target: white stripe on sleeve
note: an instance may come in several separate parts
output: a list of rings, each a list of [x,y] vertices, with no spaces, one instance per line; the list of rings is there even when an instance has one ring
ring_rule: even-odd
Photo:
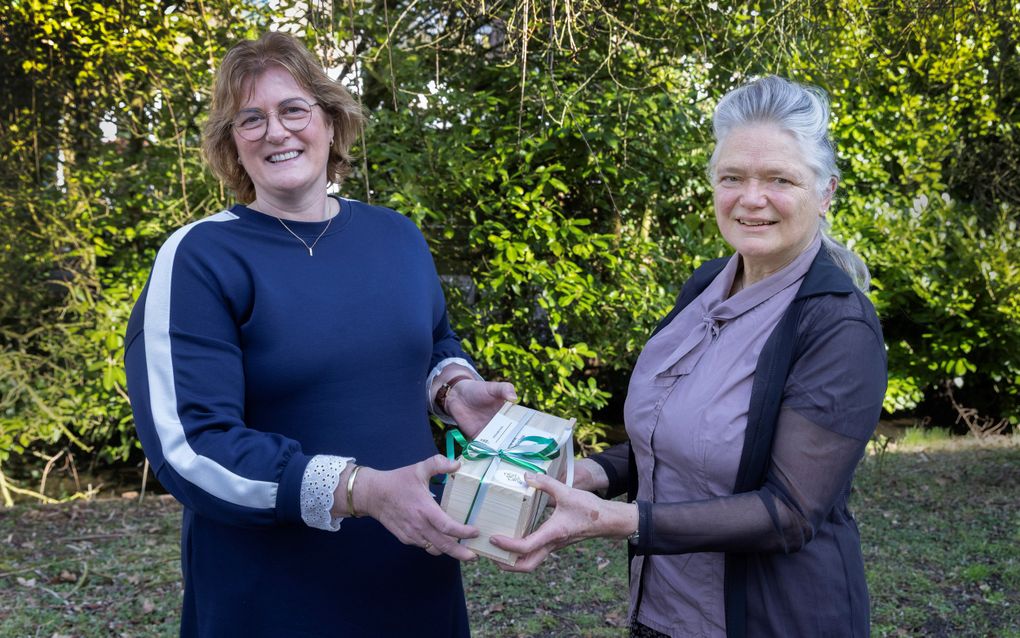
[[[275,507],[278,483],[253,480],[239,475],[210,459],[196,454],[189,444],[178,412],[170,338],[170,305],[173,264],[177,248],[183,239],[198,223],[234,221],[238,217],[229,211],[223,211],[178,229],[165,243],[158,252],[150,280],[144,311],[144,337],[147,371],[152,417],[165,459],[181,477],[215,497],[236,505],[253,508],[270,509]]]

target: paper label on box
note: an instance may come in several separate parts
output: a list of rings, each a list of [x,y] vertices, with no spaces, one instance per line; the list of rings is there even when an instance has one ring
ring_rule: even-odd
[[[490,421],[483,431],[477,436],[476,440],[486,444],[494,448],[498,448],[503,440],[514,429],[519,425],[518,420],[509,417],[501,413],[497,413]]]

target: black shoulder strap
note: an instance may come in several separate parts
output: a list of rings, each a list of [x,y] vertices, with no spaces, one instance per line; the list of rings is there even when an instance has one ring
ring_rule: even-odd
[[[743,448],[733,491],[739,493],[756,489],[764,483],[771,455],[772,441],[787,379],[793,363],[798,326],[805,301],[800,298],[791,304],[778,325],[766,342],[759,357],[759,367],[755,373],[752,389]]]
[[[694,272],[681,289],[674,307],[659,323],[653,331],[651,336],[655,335],[666,326],[688,305],[701,294],[723,269],[729,258],[725,257],[712,260],[704,264]],[[632,446],[628,446],[628,502],[635,502],[638,491],[638,475],[635,458]],[[633,607],[635,614],[639,608],[643,594],[643,575],[646,570],[642,570],[642,576]],[[628,573],[629,575],[635,553],[634,548],[628,542]],[[647,555],[644,560],[649,561],[651,556]]]
[[[773,438],[786,382],[794,359],[798,326],[805,299],[797,299],[792,303],[776,328],[766,342],[758,359],[759,367],[756,371],[753,382],[743,448],[733,492],[740,493],[755,490],[764,482],[770,461]],[[745,638],[747,631],[747,580],[748,558],[747,554],[727,553],[725,559],[724,590],[727,638]]]
[[[730,257],[723,257],[707,262],[697,269],[683,286],[678,296],[676,303],[669,313],[659,323],[653,331],[651,337],[656,334],[673,320],[675,316],[700,295],[723,269]]]

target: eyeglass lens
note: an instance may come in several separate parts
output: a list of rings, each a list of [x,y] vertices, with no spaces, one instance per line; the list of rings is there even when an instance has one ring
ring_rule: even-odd
[[[259,141],[267,134],[269,118],[275,113],[283,127],[292,132],[300,132],[310,123],[312,107],[317,105],[308,102],[302,98],[294,98],[282,102],[276,110],[267,113],[259,109],[244,109],[235,116],[233,126],[243,138],[249,141]]]

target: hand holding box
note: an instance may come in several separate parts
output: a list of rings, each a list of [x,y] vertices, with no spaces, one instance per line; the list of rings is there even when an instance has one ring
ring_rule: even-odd
[[[477,527],[481,532],[478,538],[460,541],[478,554],[512,565],[516,562],[517,555],[490,545],[488,537],[497,534],[520,538],[533,530],[546,504],[548,495],[528,485],[524,479],[524,472],[546,473],[556,479],[565,468],[569,485],[573,466],[572,432],[575,419],[566,419],[507,402],[473,441],[467,444],[461,457],[462,467],[448,476],[441,507],[454,519]],[[459,432],[451,431],[447,438],[447,455],[453,457],[453,442],[459,438],[462,445],[466,443]]]

